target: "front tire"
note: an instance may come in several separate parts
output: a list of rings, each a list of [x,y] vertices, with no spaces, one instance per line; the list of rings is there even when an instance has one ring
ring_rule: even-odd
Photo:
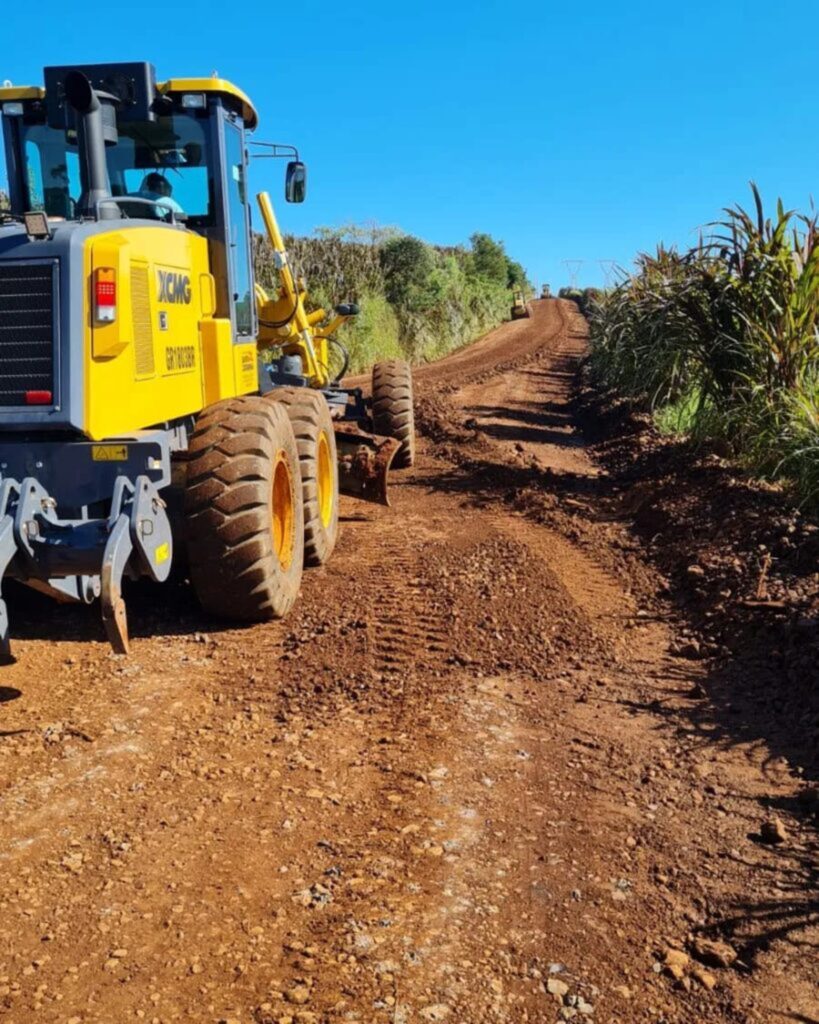
[[[309,567],[320,566],[328,560],[336,544],[339,530],[339,493],[338,462],[334,429],[327,402],[323,394],[306,387],[276,387],[264,397],[286,409],[296,438],[302,483],[304,514],[304,564]]]
[[[216,616],[242,621],[261,621],[280,618],[289,612],[297,597],[301,581],[304,549],[302,493],[296,440],[285,408],[258,397],[246,396],[217,403],[199,414],[190,440],[186,476],[184,511],[191,582],[203,608]]]
[[[401,441],[401,447],[394,457],[393,464],[394,468],[407,468],[413,466],[415,459],[415,436],[412,374],[409,364],[402,360],[394,359],[376,363],[373,368],[372,381],[372,415],[374,432]]]

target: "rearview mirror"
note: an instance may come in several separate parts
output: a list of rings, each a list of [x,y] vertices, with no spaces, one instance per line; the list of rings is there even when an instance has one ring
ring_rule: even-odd
[[[305,200],[306,192],[307,169],[305,164],[300,161],[290,161],[287,166],[285,190],[285,197],[287,202],[292,203],[301,203]]]

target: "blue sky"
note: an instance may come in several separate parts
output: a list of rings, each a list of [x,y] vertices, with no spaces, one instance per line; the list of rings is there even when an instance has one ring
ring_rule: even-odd
[[[819,86],[815,72],[819,9],[814,0],[716,0],[669,4],[653,2],[505,3],[488,0],[389,5],[382,2],[328,2],[171,5],[93,5],[42,0],[36,6],[36,32],[27,5],[5,5],[0,80],[39,84],[43,64],[146,59],[155,63],[159,77],[220,73],[248,91],[260,113],[259,139],[296,143],[310,168],[309,198],[302,208],[277,204],[283,229],[307,234],[317,225],[377,221],[446,245],[464,241],[476,230],[493,233],[538,282],[568,283],[563,259],[584,259],[579,279],[592,284],[604,281],[599,259],[628,264],[635,253],[661,240],[685,244],[728,203],[750,200],[746,182],[755,178],[769,202],[781,194],[788,205],[807,208],[819,171]],[[280,197],[283,165],[267,160],[254,165],[254,184]]]

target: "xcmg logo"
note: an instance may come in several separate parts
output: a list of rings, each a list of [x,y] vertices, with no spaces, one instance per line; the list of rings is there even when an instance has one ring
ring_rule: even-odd
[[[191,284],[189,276],[169,271],[158,270],[158,298],[159,302],[175,304],[191,304]]]

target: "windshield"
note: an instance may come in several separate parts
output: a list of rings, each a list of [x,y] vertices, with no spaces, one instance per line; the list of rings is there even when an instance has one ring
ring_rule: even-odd
[[[214,204],[210,166],[210,123],[208,118],[187,114],[174,114],[149,122],[126,122],[119,125],[119,139],[116,145],[107,147],[106,153],[112,196],[153,200],[163,208],[157,212],[165,215],[169,209],[186,215],[195,225],[206,226],[212,223]],[[21,124],[21,144],[28,194],[25,208],[33,210],[44,210],[50,217],[74,217],[81,190],[78,152],[75,135],[41,124]],[[122,206],[129,216],[156,216],[145,203],[126,204]]]

